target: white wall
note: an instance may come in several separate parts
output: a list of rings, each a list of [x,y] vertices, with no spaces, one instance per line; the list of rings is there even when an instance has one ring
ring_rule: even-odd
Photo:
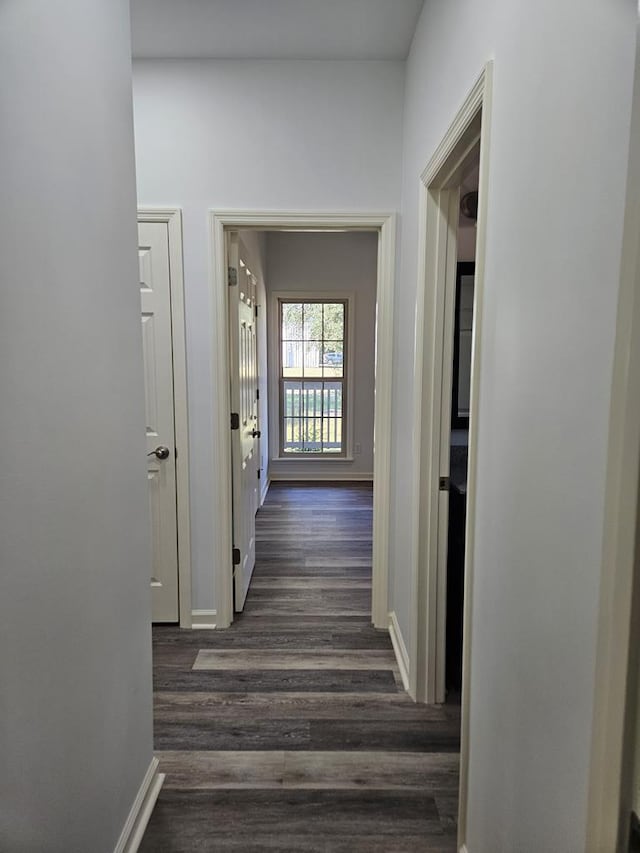
[[[183,209],[190,432],[193,582],[194,608],[215,609],[213,576],[217,535],[212,505],[212,383],[210,367],[212,328],[209,282],[210,240],[207,231],[208,209],[306,209],[319,211],[396,210],[400,205],[401,145],[404,64],[397,62],[168,61],[134,62],[134,100],[139,204],[144,206],[175,205]]]
[[[143,386],[138,284],[128,4],[125,0],[62,0],[54,4],[23,0],[0,5],[0,184],[3,188],[0,215],[0,362],[2,461],[0,468],[0,764],[0,850],[112,853],[152,756],[150,613],[150,552],[144,435]]]
[[[467,846],[470,853],[576,853],[584,849],[609,403],[623,216],[634,52],[636,3],[604,0],[543,0],[535,5],[503,0],[426,2],[408,61],[404,129],[402,244],[397,285],[394,411],[411,412],[412,336],[417,266],[419,176],[487,59],[495,57],[480,409],[471,682],[471,748]],[[411,416],[394,419],[391,567],[391,598],[409,647],[411,586],[408,573],[396,568],[411,565],[409,515],[403,511],[412,492]]]
[[[313,461],[299,460],[276,461],[278,437],[274,435],[276,452],[271,451],[270,477],[285,479],[290,476],[301,478],[330,477],[338,479],[372,476],[373,460],[375,333],[378,236],[372,232],[350,232],[333,234],[272,232],[268,234],[267,247],[269,312],[273,311],[272,294],[277,291],[310,293],[317,296],[323,293],[352,293],[354,297],[354,339],[351,344],[354,358],[353,386],[348,388],[347,393],[353,395],[353,446],[360,445],[361,451],[350,461]],[[277,340],[270,337],[268,355],[271,365],[278,363]],[[278,385],[270,383],[269,398],[274,411],[278,411]],[[269,329],[273,328],[270,316]]]

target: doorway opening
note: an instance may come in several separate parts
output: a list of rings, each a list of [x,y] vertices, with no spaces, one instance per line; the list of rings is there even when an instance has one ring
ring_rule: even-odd
[[[375,301],[371,312],[375,320],[375,346],[371,346],[375,369],[375,392],[372,409],[373,479],[373,534],[372,581],[370,621],[377,628],[388,629],[387,582],[388,534],[393,253],[395,225],[392,215],[268,214],[211,214],[215,261],[213,282],[216,326],[215,369],[218,390],[214,401],[218,427],[215,444],[218,478],[215,484],[221,531],[220,552],[229,554],[228,569],[220,571],[216,579],[218,628],[230,626],[234,612],[242,609],[252,570],[251,539],[255,544],[255,516],[250,509],[242,508],[242,476],[260,457],[261,500],[265,498],[268,481],[319,479],[324,482],[344,480],[371,480],[371,472],[352,473],[363,447],[352,428],[356,420],[353,409],[357,341],[352,328],[355,300],[350,292],[332,290],[330,281],[321,291],[306,294],[288,284],[286,290],[272,288],[262,309],[258,304],[255,352],[260,354],[260,328],[269,348],[266,402],[260,390],[266,371],[257,366],[254,385],[259,397],[250,401],[258,418],[250,423],[231,406],[234,399],[239,404],[240,373],[232,378],[232,362],[239,366],[241,350],[232,354],[242,335],[230,327],[237,322],[234,303],[243,301],[234,289],[236,277],[246,275],[247,265],[234,267],[235,247],[267,232],[266,239],[278,244],[297,238],[308,241],[354,237],[371,241],[375,249]],[[243,430],[261,447],[240,444]],[[240,527],[248,521],[250,531],[242,536]],[[312,465],[317,465],[321,475],[309,474]],[[235,430],[236,414],[240,416],[241,429]],[[297,282],[305,281],[304,271],[299,271]]]
[[[153,623],[179,623],[181,628],[192,628],[189,481],[189,436],[187,404],[186,351],[182,255],[182,218],[180,209],[142,209],[138,211],[138,242],[145,415],[150,529],[152,549],[151,585]]]
[[[479,146],[470,152],[461,165],[461,175],[459,215],[457,226],[457,246],[451,377],[451,400],[449,438],[449,479],[441,484],[444,492],[448,491],[448,522],[446,568],[445,683],[445,701],[459,703],[462,686],[462,662],[467,486],[471,382],[477,213],[479,166]]]
[[[416,399],[414,430],[416,458],[419,466],[414,498],[413,539],[414,567],[413,650],[409,689],[418,701],[441,704],[447,699],[447,682],[461,705],[460,789],[458,816],[458,843],[465,844],[469,735],[469,683],[471,599],[473,592],[473,549],[479,385],[479,363],[482,315],[492,79],[492,63],[487,63],[421,176],[418,294],[417,301],[415,377]]]

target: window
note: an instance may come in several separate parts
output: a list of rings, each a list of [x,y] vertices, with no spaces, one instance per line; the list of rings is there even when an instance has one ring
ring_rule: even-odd
[[[279,345],[280,357],[279,380],[280,430],[280,453],[281,457],[300,456],[338,457],[346,455],[346,376],[348,299],[321,300],[279,299]]]

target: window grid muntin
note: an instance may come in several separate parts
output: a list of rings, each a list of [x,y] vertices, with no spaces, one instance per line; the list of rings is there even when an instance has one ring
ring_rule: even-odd
[[[347,437],[346,377],[348,352],[348,321],[349,301],[345,298],[320,298],[280,297],[278,301],[279,397],[279,454],[281,458],[344,458],[347,453],[346,441]],[[334,336],[325,340],[325,313],[323,307],[321,338],[314,338],[310,341],[305,338],[305,305],[342,305],[342,340]],[[290,417],[285,410],[286,406],[285,384],[300,384],[299,411],[303,405],[301,401],[305,384],[320,385],[321,414],[313,416],[293,415],[293,401]],[[283,337],[284,305],[301,305],[300,332],[301,338]],[[304,446],[307,439],[310,420],[320,421],[320,450],[293,450],[285,449],[289,439],[289,426],[291,426],[291,441]],[[325,375],[325,360],[326,343],[341,344],[342,350],[341,376]],[[283,354],[285,343],[298,344],[301,348],[300,373],[284,376]],[[305,345],[310,342],[320,344],[321,375],[314,377],[306,375],[307,367],[305,363]],[[325,414],[325,385],[336,386],[335,399],[340,398],[340,416]],[[325,444],[329,444],[332,432],[336,443],[339,435],[340,450],[323,448]],[[296,441],[294,423],[298,420],[298,437]],[[310,403],[307,398],[307,410]],[[327,438],[325,443],[325,425]]]

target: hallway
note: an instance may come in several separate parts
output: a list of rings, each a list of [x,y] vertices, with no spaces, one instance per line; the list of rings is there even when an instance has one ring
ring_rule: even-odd
[[[187,631],[161,626],[154,628],[154,661],[155,747],[166,779],[140,850],[149,853],[163,851],[350,851],[455,851],[458,776],[459,708],[418,706],[404,693],[388,634],[370,628],[372,498],[371,484],[273,484],[257,516],[257,562],[245,609],[228,631]]]

